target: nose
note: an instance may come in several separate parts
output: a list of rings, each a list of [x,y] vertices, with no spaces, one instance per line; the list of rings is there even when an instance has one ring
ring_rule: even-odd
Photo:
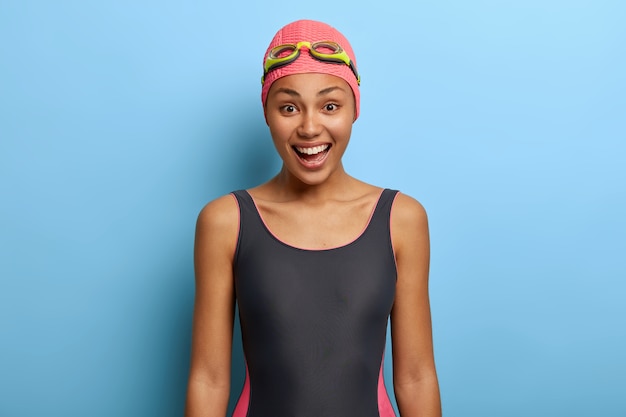
[[[301,117],[301,122],[297,130],[298,135],[304,138],[313,138],[317,136],[321,133],[322,127],[319,119],[319,115],[316,115],[315,112],[305,111]]]

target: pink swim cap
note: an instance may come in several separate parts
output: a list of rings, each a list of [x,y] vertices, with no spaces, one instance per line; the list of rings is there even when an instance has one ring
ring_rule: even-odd
[[[355,75],[348,65],[320,61],[314,58],[305,50],[300,55],[294,62],[272,70],[265,76],[261,97],[264,107],[271,85],[278,79],[292,74],[311,73],[321,73],[328,74],[342,78],[348,83],[353,92],[355,100],[355,121],[359,114],[360,100],[359,86]],[[354,53],[347,39],[336,29],[324,23],[310,20],[299,20],[286,25],[276,33],[265,53],[264,60],[272,49],[277,46],[287,44],[296,44],[302,41],[307,41],[311,43],[323,41],[332,41],[340,45],[348,55],[356,68],[356,61]]]

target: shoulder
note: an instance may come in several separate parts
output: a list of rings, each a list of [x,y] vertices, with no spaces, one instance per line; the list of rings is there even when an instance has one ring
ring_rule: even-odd
[[[233,194],[227,194],[216,199],[208,203],[203,207],[198,216],[198,225],[206,227],[225,227],[232,226],[232,223],[238,223],[239,213],[238,204]]]
[[[220,197],[206,204],[200,212],[198,216],[196,227],[196,239],[209,239],[215,241],[220,241],[224,244],[229,244],[233,246],[236,244],[239,226],[239,208],[236,198],[231,193]]]
[[[420,202],[408,195],[398,192],[393,203],[390,222],[392,235],[393,245],[397,252],[409,247],[414,249],[416,245],[420,246],[428,243],[428,219],[426,211]]]
[[[399,225],[408,226],[422,226],[428,222],[426,210],[419,201],[408,195],[398,192],[394,200],[392,208],[392,222],[393,222]]]

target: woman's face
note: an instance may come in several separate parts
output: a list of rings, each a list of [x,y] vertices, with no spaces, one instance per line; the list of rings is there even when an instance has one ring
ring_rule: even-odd
[[[310,185],[321,184],[334,174],[344,172],[341,160],[349,141],[355,114],[355,103],[351,88],[343,79],[331,75],[313,73],[291,75],[278,79],[271,87],[266,101],[265,114],[275,146],[287,170],[303,183]]]

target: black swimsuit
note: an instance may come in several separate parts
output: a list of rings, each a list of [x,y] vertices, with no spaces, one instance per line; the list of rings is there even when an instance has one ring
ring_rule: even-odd
[[[385,189],[380,196],[368,225],[361,235],[351,243],[333,249],[309,250],[293,247],[277,239],[265,225],[250,195],[245,190],[234,192],[240,211],[240,228],[234,263],[235,284],[246,364],[246,380],[233,417],[391,417],[395,415],[386,392],[382,375],[382,367],[388,318],[394,301],[396,278],[396,268],[390,233],[390,212],[397,191]]]

